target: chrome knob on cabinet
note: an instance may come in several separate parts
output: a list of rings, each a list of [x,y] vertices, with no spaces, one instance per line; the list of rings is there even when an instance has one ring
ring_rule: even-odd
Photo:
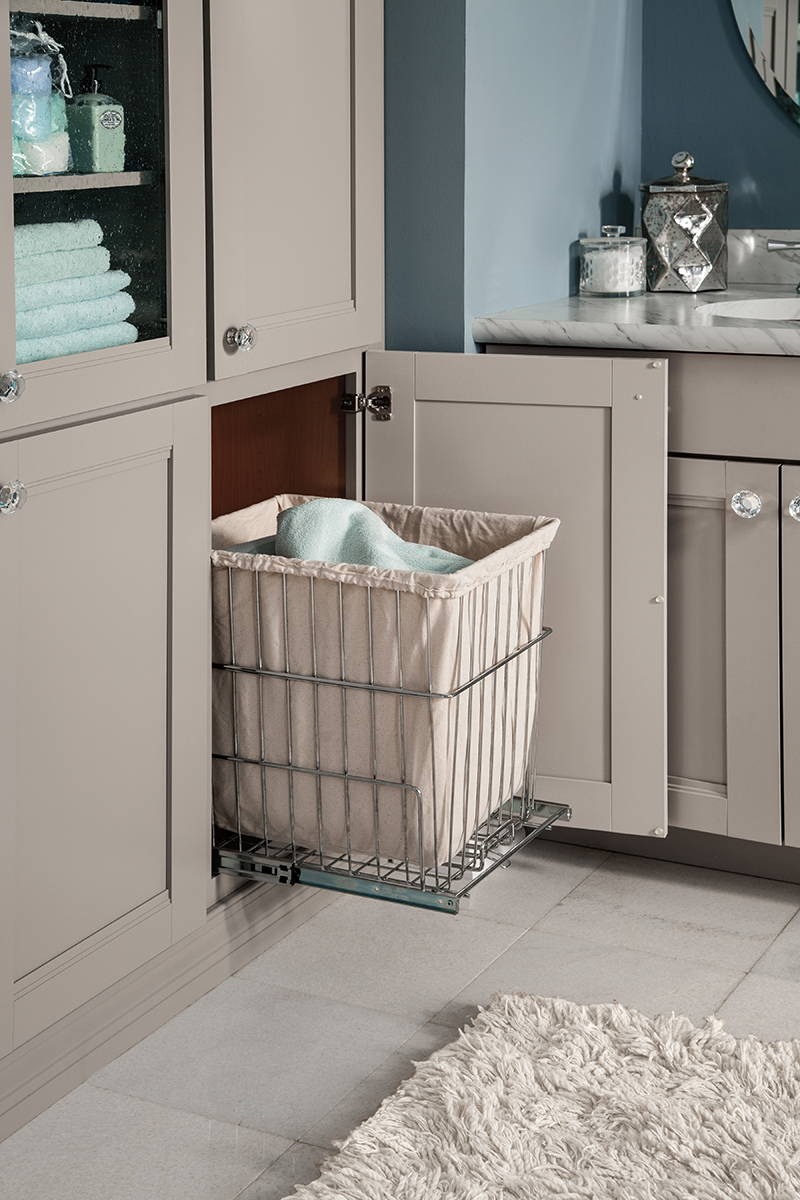
[[[752,518],[757,516],[761,512],[762,506],[762,499],[754,492],[745,490],[735,493],[731,500],[731,509],[739,516],[745,518]]]
[[[796,496],[790,503],[788,507],[789,515],[796,520],[800,522],[800,496]]]
[[[10,370],[0,375],[0,402],[7,403],[12,403],[21,396],[25,388],[25,381],[23,376],[15,370]]]
[[[27,489],[19,480],[15,480],[0,486],[0,512],[8,514],[14,513],[23,507],[27,499]]]
[[[258,339],[257,331],[251,324],[245,323],[239,328],[232,327],[227,330],[224,336],[225,344],[234,349],[240,349],[246,352],[254,347]]]

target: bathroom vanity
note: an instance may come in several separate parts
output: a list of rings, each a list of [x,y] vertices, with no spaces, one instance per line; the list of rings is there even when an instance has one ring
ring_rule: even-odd
[[[800,576],[800,505],[791,505],[800,490],[800,302],[792,284],[799,268],[788,253],[773,267],[760,255],[751,274],[776,270],[779,282],[733,283],[724,293],[657,294],[629,300],[571,298],[477,319],[473,332],[490,357],[522,354],[590,358],[599,355],[635,361],[657,352],[668,372],[668,670],[668,826],[781,847],[800,846],[800,762],[794,728],[800,691],[800,643],[793,605]],[[742,247],[763,245],[768,231],[737,231],[732,238],[734,279],[749,263]]]

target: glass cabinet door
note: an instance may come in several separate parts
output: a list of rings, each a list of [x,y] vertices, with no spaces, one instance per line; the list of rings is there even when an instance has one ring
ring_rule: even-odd
[[[204,237],[202,60],[199,6],[188,0],[112,3],[105,0],[9,0],[10,184],[13,208],[13,298],[7,281],[4,298],[14,316],[13,348],[4,307],[2,375],[12,363],[25,380],[24,395],[0,413],[3,428],[190,387],[204,379]]]

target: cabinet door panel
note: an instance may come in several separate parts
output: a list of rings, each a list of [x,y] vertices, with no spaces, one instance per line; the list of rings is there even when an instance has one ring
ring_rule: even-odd
[[[800,739],[797,734],[800,717],[800,624],[797,619],[798,601],[800,594],[800,522],[791,516],[788,505],[800,494],[800,466],[784,465],[781,469],[781,532],[782,568],[781,577],[782,599],[783,697],[784,736],[783,743],[784,794],[784,836],[786,845],[800,846]]]
[[[210,862],[209,437],[208,401],[197,396],[175,404],[0,444],[0,481],[21,477],[29,489],[26,506],[12,515],[0,515],[0,543],[4,588],[4,635],[0,643],[0,689],[11,701],[1,726],[0,810],[7,853],[0,885],[0,1048],[19,1045],[204,923]]]
[[[735,837],[778,844],[782,841],[781,800],[781,708],[780,687],[778,467],[768,463],[726,462],[726,638],[728,801],[728,835]],[[745,490],[755,491],[762,499],[762,511],[754,518],[739,517],[730,506],[734,493]]]
[[[666,372],[642,361],[512,355],[480,356],[370,352],[367,357],[368,386],[393,386],[393,420],[366,423],[367,499],[560,517],[563,524],[548,555],[545,619],[554,629],[543,654],[537,797],[572,803],[574,825],[643,834],[666,831],[665,575],[666,559]]]
[[[678,826],[772,844],[781,844],[781,767],[778,512],[778,467],[771,464],[671,457],[670,462],[670,536],[669,731],[670,821]],[[739,490],[755,491],[763,501],[761,511],[753,518],[738,516],[731,506],[732,496]]]
[[[415,503],[437,507],[464,508],[490,512],[519,512],[558,516],[563,523],[546,559],[545,622],[555,630],[544,648],[542,664],[543,701],[540,713],[539,773],[543,775],[562,775],[567,753],[571,778],[610,781],[610,691],[608,668],[610,613],[610,409],[481,403],[457,404],[420,400],[416,410]],[[581,682],[571,694],[569,721],[564,725],[564,713],[549,703],[553,670],[563,677]],[[552,446],[570,446],[570,471],[565,473],[563,460],[551,451]]]
[[[8,850],[13,845],[16,814],[16,761],[17,707],[13,702],[4,704],[3,718],[0,723],[0,826],[6,851],[3,869],[0,873],[0,1058],[13,1048],[13,1024],[12,1019],[14,960],[14,932],[13,921],[15,886],[13,855]],[[0,514],[0,562],[3,574],[2,603],[2,631],[0,635],[0,687],[4,696],[13,700],[18,672],[16,626],[18,610],[18,593],[14,583],[14,568],[17,558],[19,523],[15,518],[18,514]],[[0,484],[16,479],[19,475],[17,443],[0,443]]]
[[[38,483],[52,463],[39,464],[39,438],[20,443],[20,469],[29,489],[28,503],[17,518],[23,526],[20,559],[19,653],[25,665],[18,684],[20,734],[18,767],[16,973],[18,979],[163,890],[166,885],[166,652],[168,451],[112,463],[106,461],[49,483]],[[21,886],[35,862],[36,874],[49,880],[46,888]]]
[[[214,304],[213,357],[215,379],[377,342],[382,335],[382,3],[374,0],[229,0],[210,4]],[[225,346],[225,331],[248,322],[260,335],[254,349],[244,352]]]
[[[669,457],[668,575],[669,579],[668,649],[669,809],[670,824],[726,835],[727,829],[726,650],[725,617],[725,462]]]

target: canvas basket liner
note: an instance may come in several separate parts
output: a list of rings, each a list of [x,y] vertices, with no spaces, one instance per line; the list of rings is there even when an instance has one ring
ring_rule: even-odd
[[[213,746],[215,753],[254,759],[260,764],[239,763],[237,771],[232,762],[214,759],[214,814],[217,827],[324,854],[347,854],[354,860],[376,856],[418,864],[424,870],[455,857],[477,826],[519,791],[529,767],[529,750],[536,712],[536,674],[526,653],[453,699],[407,697],[213,670]],[[450,576],[225,551],[226,546],[276,534],[278,512],[315,498],[287,493],[212,521],[213,662],[234,662],[240,665],[421,691],[450,692],[540,633],[545,551],[558,530],[558,519],[366,502],[403,540],[435,545],[476,561]],[[263,762],[348,774],[348,781],[267,766]],[[373,779],[408,784],[421,792],[377,783]],[[234,738],[234,701],[238,738]]]

